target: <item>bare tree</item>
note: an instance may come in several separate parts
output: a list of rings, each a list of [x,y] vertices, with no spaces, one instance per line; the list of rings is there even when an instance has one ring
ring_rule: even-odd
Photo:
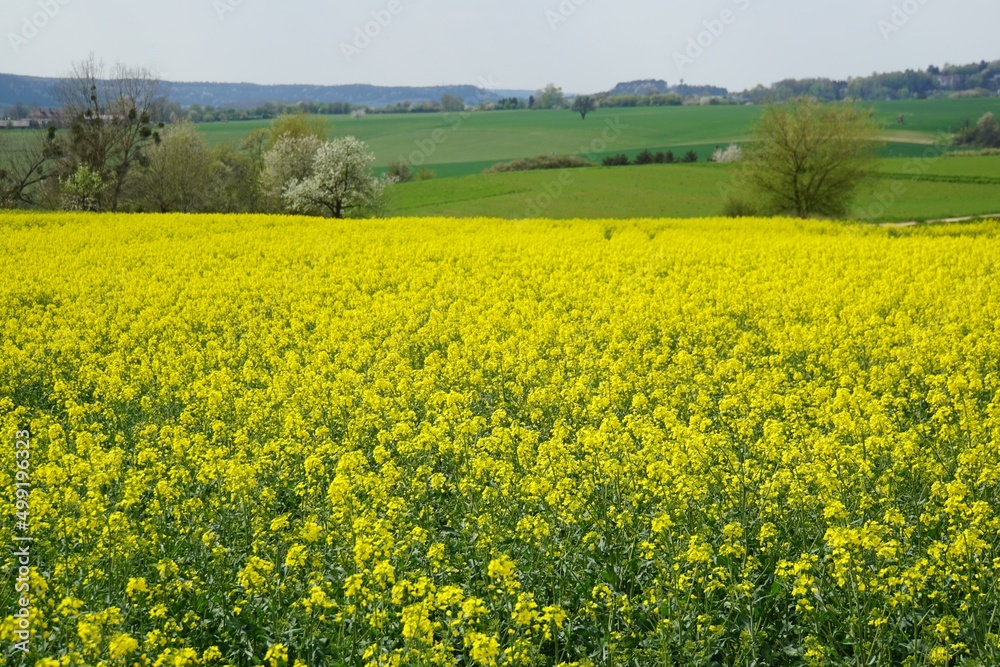
[[[37,206],[40,186],[54,174],[52,162],[59,156],[59,147],[55,140],[55,127],[50,127],[48,134],[22,134],[9,131],[0,132],[0,207]]]
[[[133,67],[118,63],[106,74],[104,65],[91,56],[86,60],[74,64],[71,73],[57,85],[56,95],[71,130],[66,152],[70,162],[66,171],[72,171],[77,165],[85,165],[98,174],[107,185],[101,207],[117,211],[123,203],[123,194],[129,173],[141,159],[145,148],[155,134],[151,118],[163,105],[161,83],[151,70],[141,67]]]

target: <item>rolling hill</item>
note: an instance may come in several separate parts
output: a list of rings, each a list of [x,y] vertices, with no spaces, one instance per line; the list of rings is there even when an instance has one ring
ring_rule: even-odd
[[[510,90],[491,90],[469,85],[421,87],[385,87],[361,84],[328,86],[306,85],[264,85],[245,83],[182,82],[167,82],[167,89],[170,99],[184,106],[193,104],[240,108],[250,107],[267,103],[293,104],[302,101],[324,103],[339,102],[376,107],[384,107],[408,101],[415,103],[440,100],[443,95],[449,94],[481,102],[492,101],[511,96],[526,97],[534,91]],[[54,94],[57,78],[34,77],[0,73],[0,106],[11,105],[20,102],[31,107],[58,107]]]

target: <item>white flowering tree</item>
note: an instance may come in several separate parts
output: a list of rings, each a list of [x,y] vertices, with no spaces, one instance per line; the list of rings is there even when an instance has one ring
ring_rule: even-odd
[[[316,154],[322,144],[318,137],[311,135],[303,136],[282,136],[264,155],[261,176],[262,191],[276,205],[286,189],[292,182],[306,179],[312,172]]]
[[[717,148],[710,160],[717,163],[733,163],[743,161],[743,152],[739,145],[735,144],[731,144],[725,149]]]
[[[63,195],[64,205],[67,210],[95,212],[101,210],[101,198],[106,186],[99,173],[82,163],[68,177],[60,180]]]
[[[283,197],[290,210],[299,213],[329,216],[335,218],[357,217],[379,214],[383,208],[385,191],[388,182],[373,175],[371,169],[375,156],[369,152],[366,144],[351,135],[323,143],[316,152],[311,172],[307,177],[293,180],[284,190]]]

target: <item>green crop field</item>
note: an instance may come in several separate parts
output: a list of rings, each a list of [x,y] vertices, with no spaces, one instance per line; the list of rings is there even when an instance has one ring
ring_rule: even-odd
[[[429,165],[442,176],[475,173],[496,162],[545,154],[586,154],[596,158],[615,152],[635,153],[645,148],[663,150],[700,150],[705,160],[716,145],[745,139],[760,111],[760,107],[667,107],[632,109],[606,109],[590,115],[586,121],[570,111],[520,111],[450,114],[371,115],[358,119],[343,116],[327,117],[331,135],[353,135],[366,142],[375,154],[379,167],[401,159],[413,165]],[[252,130],[268,126],[265,122],[250,121],[200,125],[210,143],[236,142]]]
[[[519,111],[453,114],[417,114],[371,115],[357,119],[344,116],[326,117],[332,136],[353,135],[370,145],[381,168],[398,159],[416,166],[427,165],[441,177],[474,174],[497,162],[545,154],[582,154],[596,160],[620,152],[632,157],[643,149],[683,152],[694,149],[705,161],[716,147],[746,140],[763,107],[755,106],[708,106],[704,107],[654,107],[599,110],[584,120],[571,111]],[[1000,114],[1000,99],[963,99],[886,102],[876,105],[880,120],[885,124],[886,156],[917,156],[938,139],[940,133],[958,130],[966,120],[974,122],[987,110]],[[210,144],[237,143],[251,131],[269,126],[267,121],[199,124]],[[904,125],[898,125],[898,116],[904,116]]]
[[[966,121],[974,124],[982,115],[988,112],[1000,114],[1000,98],[973,98],[971,99],[947,99],[892,101],[878,103],[876,107],[880,121],[895,130],[912,131],[929,134],[932,138],[940,132],[954,133],[960,129]],[[904,117],[904,126],[898,126],[898,117],[901,113]]]
[[[884,173],[899,178],[914,178],[924,180],[944,180],[952,182],[973,182],[1000,183],[1000,156],[974,156],[950,157],[946,154],[937,158],[933,152],[929,152],[929,157],[909,159],[893,159],[884,161]]]
[[[651,165],[639,167],[592,168],[479,175],[402,184],[394,188],[390,211],[391,215],[420,216],[430,215],[463,217],[490,216],[509,218],[540,217],[563,218],[591,218],[603,210],[603,217],[685,217],[715,215],[722,208],[718,185],[730,178],[726,166],[714,165]]]

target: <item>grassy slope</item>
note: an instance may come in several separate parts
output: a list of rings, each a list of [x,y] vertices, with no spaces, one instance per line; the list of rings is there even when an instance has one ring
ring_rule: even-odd
[[[1000,156],[988,157],[934,157],[885,160],[883,168],[885,179],[870,192],[861,197],[857,205],[859,209],[876,215],[876,219],[889,221],[906,220],[922,220],[971,215],[1000,213]],[[889,203],[884,213],[879,213],[880,206]]]
[[[900,178],[937,179],[946,179],[956,182],[1000,182],[1000,156],[944,157],[937,158],[932,155],[926,158],[885,160],[884,169],[886,173]]]
[[[719,188],[731,179],[729,166],[704,164],[582,169],[471,176],[403,184],[395,188],[389,213],[395,215],[495,216],[512,218],[540,216],[556,218],[713,216],[721,213],[722,199]],[[1000,212],[1000,157],[978,158],[943,158],[923,163],[904,158],[885,160],[886,179],[859,199],[858,210],[875,212],[874,221],[892,221],[983,214]],[[894,196],[893,185],[897,181],[903,193]]]
[[[726,168],[715,165],[686,166],[676,165],[651,165],[643,167],[594,168],[559,171],[543,171],[473,176],[403,184],[394,189],[395,194],[390,211],[394,215],[493,216],[513,218],[540,216],[558,218],[622,217],[699,216],[717,213],[719,206],[718,183],[725,181],[728,175]]]
[[[953,100],[945,99],[898,101],[880,102],[876,106],[880,120],[891,130],[913,131],[934,134],[940,131],[951,132],[959,131],[966,119],[974,124],[986,111],[1000,114],[1000,98],[984,98],[982,99],[959,99]],[[900,114],[904,115],[904,126],[899,126],[897,122]]]

